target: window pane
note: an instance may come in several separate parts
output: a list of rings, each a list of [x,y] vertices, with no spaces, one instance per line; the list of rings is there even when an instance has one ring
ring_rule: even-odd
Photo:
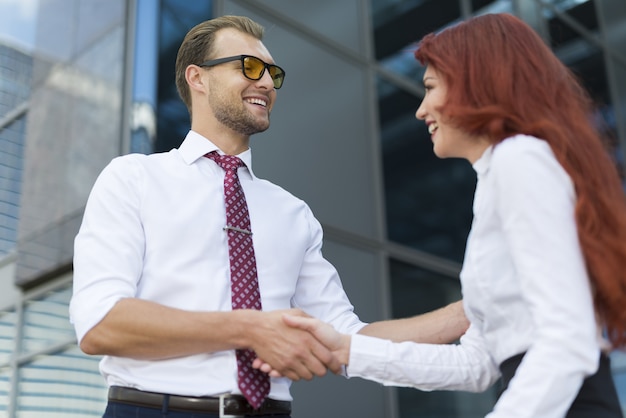
[[[22,344],[21,348],[23,353],[30,353],[47,349],[55,345],[66,342],[71,341],[75,338],[75,333],[73,328],[69,321],[68,307],[71,296],[71,283],[60,288],[50,291],[39,299],[26,302],[24,308],[24,326]]]
[[[431,311],[461,298],[459,281],[455,278],[438,274],[431,271],[391,259],[390,264],[393,316],[397,318],[407,317]],[[447,417],[480,418],[490,411],[495,401],[495,392],[493,388],[481,394],[445,391],[424,392],[411,388],[397,388],[400,417]]]
[[[10,367],[0,367],[0,416],[5,416],[9,408],[9,399],[12,371]]]
[[[203,20],[212,18],[212,1],[162,0],[161,5],[161,14],[159,46],[158,100],[157,117],[157,137],[154,151],[166,151],[179,146],[190,128],[189,114],[177,92],[175,84],[175,64],[177,52],[187,31]]]
[[[107,389],[104,380],[98,371],[98,364],[99,358],[84,355],[77,347],[73,346],[66,351],[53,355],[36,357],[34,361],[21,367],[19,371],[19,385],[16,417],[21,418],[39,418],[43,416],[50,418],[90,417],[101,417],[104,411],[107,397],[106,393]]]
[[[27,101],[30,95],[30,88],[32,69],[32,57],[8,46],[0,45],[0,119],[3,123],[0,127],[0,258],[14,250],[17,238],[20,196],[22,185],[23,157],[26,126]]]
[[[622,351],[616,350],[611,353],[611,366],[615,383],[620,400],[623,411],[626,411],[626,353]]]
[[[470,164],[466,160],[452,159],[441,160],[434,155],[430,138],[424,123],[415,119],[415,112],[420,103],[418,98],[384,81],[379,81],[379,99],[381,134],[384,168],[384,183],[388,236],[390,240],[458,262],[463,258],[465,243],[472,217],[472,202],[476,176]]]
[[[0,365],[4,365],[9,363],[11,359],[13,351],[15,348],[15,343],[17,320],[17,316],[15,311],[12,310],[0,313]]]

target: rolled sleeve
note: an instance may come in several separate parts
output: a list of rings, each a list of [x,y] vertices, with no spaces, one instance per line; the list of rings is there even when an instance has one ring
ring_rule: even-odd
[[[140,208],[139,177],[137,168],[132,165],[132,158],[116,158],[102,172],[96,181],[87,203],[82,224],[74,243],[74,272],[73,295],[70,304],[70,320],[74,325],[78,341],[82,340],[86,333],[98,323],[120,299],[135,296],[141,269],[144,247],[144,238],[139,215]]]

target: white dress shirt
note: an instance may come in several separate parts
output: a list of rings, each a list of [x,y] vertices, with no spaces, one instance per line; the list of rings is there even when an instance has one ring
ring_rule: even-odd
[[[473,166],[478,177],[473,206],[474,218],[468,239],[461,277],[465,312],[472,325],[458,345],[396,344],[359,335],[353,336],[348,374],[375,380],[387,385],[413,386],[425,390],[451,390],[484,391],[501,376],[497,365],[518,353],[527,352],[507,390],[499,399],[489,418],[512,418],[516,417],[549,418],[563,417],[581,386],[584,378],[597,370],[600,346],[589,281],[578,237],[574,214],[576,195],[571,179],[557,161],[547,142],[530,136],[517,135],[487,149]]]
[[[169,152],[149,155],[133,154],[115,158],[100,174],[89,197],[81,227],[75,241],[74,272],[74,293],[70,305],[70,314],[79,342],[121,298],[135,297],[190,311],[231,311],[229,260],[223,196],[224,170],[203,155],[218,148],[207,139],[191,130],[180,148]],[[307,204],[281,188],[253,174],[250,149],[238,156],[247,166],[239,169],[239,175],[249,208],[263,310],[269,311],[297,307],[347,333],[355,333],[364,325],[354,313],[335,269],[321,254],[322,230]],[[108,384],[137,388],[141,390],[192,396],[209,396],[224,393],[238,393],[236,360],[234,350],[159,361],[146,361],[110,356],[102,358],[100,369]],[[288,378],[272,379],[270,398],[291,401]]]

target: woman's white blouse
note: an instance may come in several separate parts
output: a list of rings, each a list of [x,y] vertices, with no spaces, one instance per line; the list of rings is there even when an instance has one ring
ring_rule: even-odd
[[[396,344],[358,335],[353,335],[348,375],[365,377],[389,385],[413,386],[423,390],[440,389],[482,391],[499,378],[498,364],[519,353],[527,352],[508,389],[500,398],[489,418],[534,417],[563,417],[577,393],[584,378],[597,370],[600,348],[589,281],[578,237],[574,215],[576,195],[571,179],[558,162],[547,142],[530,136],[517,135],[487,149],[474,166],[478,180],[473,203],[474,217],[468,240],[461,276],[465,312],[472,325],[459,345]]]

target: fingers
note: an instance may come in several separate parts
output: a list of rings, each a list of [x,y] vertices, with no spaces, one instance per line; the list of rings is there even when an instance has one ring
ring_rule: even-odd
[[[284,312],[283,310],[284,314],[289,315],[294,317],[311,318],[312,318],[310,315],[300,309],[293,308],[285,311]]]
[[[293,361],[289,364],[289,368],[286,372],[279,369],[275,371],[294,379],[293,374],[302,379],[309,380],[316,376],[321,377],[327,373],[327,364],[332,357],[332,353],[324,346],[307,332],[297,330],[293,330],[301,333],[301,345],[292,349],[295,351]]]
[[[261,371],[265,373],[269,374],[273,377],[282,377],[279,372],[274,370],[271,366],[271,365],[265,362],[259,358],[256,358],[253,362],[252,367]]]
[[[291,314],[283,314],[283,320],[287,325],[304,330],[310,332],[314,331],[316,324],[316,319],[311,317],[295,316]]]
[[[335,374],[341,373],[342,365],[337,357],[325,346],[320,343],[322,350],[317,346],[313,347],[313,352],[316,358],[320,360],[325,367]]]
[[[332,356],[327,358],[327,350],[315,354],[330,370],[337,374],[342,371],[342,365],[348,364],[349,358],[350,346],[351,340],[349,336],[337,332],[331,325],[311,317],[307,318],[292,316],[284,313],[283,320],[287,325],[309,332],[322,344],[324,348],[330,351]]]
[[[262,370],[262,367],[268,363],[262,362],[264,361],[259,358],[258,357],[253,360],[252,367],[256,369]]]
[[[267,312],[262,329],[257,329],[256,342],[253,347],[259,358],[253,363],[254,367],[274,377],[286,377],[295,381],[302,379],[309,380],[317,376],[323,376],[330,370],[334,373],[341,373],[342,363],[333,351],[338,344],[341,334],[337,333],[332,326],[309,316],[297,308],[284,311]]]
[[[285,375],[293,380],[304,379],[309,380],[316,376],[320,377],[326,374],[327,369],[336,374],[342,373],[342,364],[339,359],[324,347],[315,344],[310,348],[312,357],[302,361],[302,366],[290,366],[290,368],[282,373],[272,367],[269,363],[257,358],[253,363],[253,367],[267,373],[272,377],[284,377]],[[294,374],[298,376],[296,378]]]
[[[267,364],[268,363],[264,363],[260,366],[260,370],[264,372],[269,374],[274,373],[274,376],[272,377],[278,377],[282,376],[279,372],[272,369],[271,365]]]
[[[273,369],[271,365],[265,362],[261,359],[260,358],[256,358],[252,363],[252,367],[261,371],[268,374],[269,376],[277,378],[283,377],[283,375],[278,372],[279,371]]]
[[[336,331],[331,325],[314,318],[306,318],[291,316],[287,314],[283,314],[283,321],[290,326],[311,333],[319,342],[332,351],[341,348],[341,334]]]
[[[329,361],[331,355],[328,349],[324,346],[308,332],[286,325],[282,319],[282,314],[288,312],[292,316],[300,318],[305,313],[294,309],[287,311],[267,313],[261,327],[256,329],[254,335],[254,344],[251,348],[255,350],[260,360],[253,362],[254,367],[275,377],[283,376],[295,380],[305,379],[309,380],[316,376],[323,376],[328,372],[325,362]]]

